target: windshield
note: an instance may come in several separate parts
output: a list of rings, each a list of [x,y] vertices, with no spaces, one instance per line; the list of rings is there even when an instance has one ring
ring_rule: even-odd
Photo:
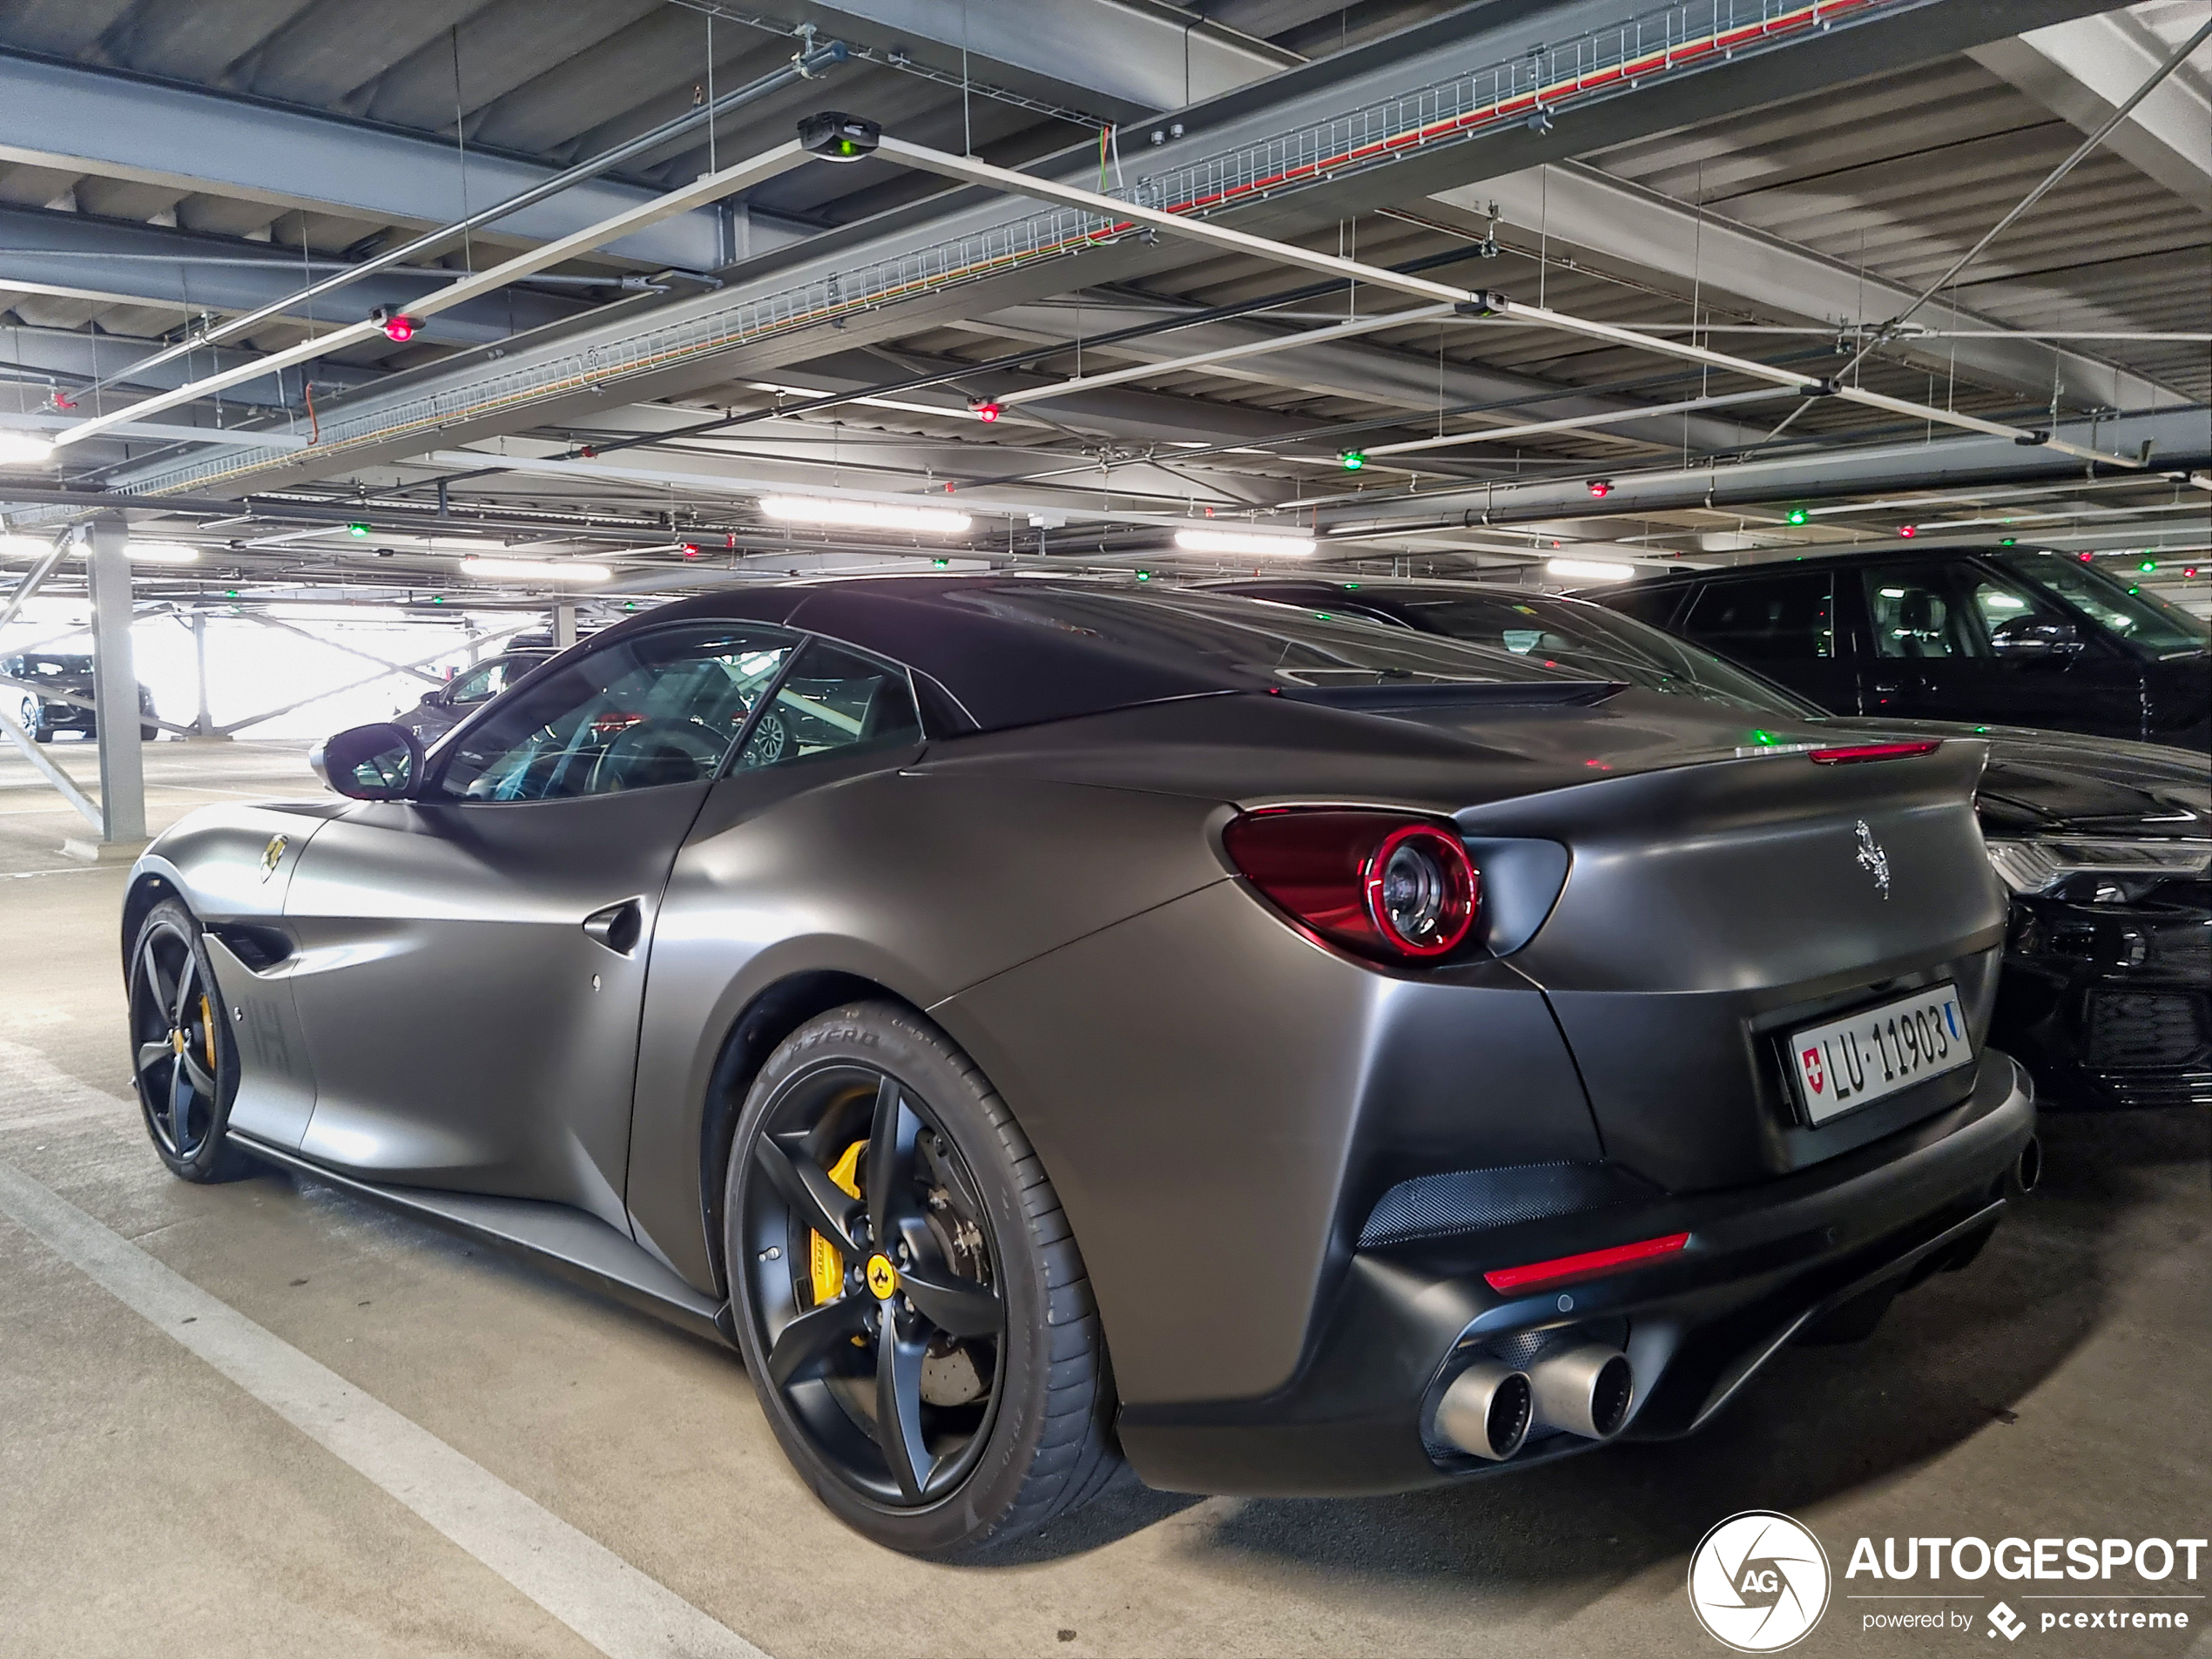
[[[1998,556],[1995,562],[2063,599],[2115,636],[2160,657],[2204,651],[2212,642],[2212,629],[2206,622],[2075,556],[2045,551]]]
[[[1006,618],[1048,626],[1170,663],[1188,663],[1194,655],[1239,676],[1259,676],[1286,689],[1402,685],[1570,680],[1576,673],[1516,653],[1315,610],[1192,590],[1139,590],[1004,583],[967,591],[957,601]]]
[[[21,658],[20,677],[29,678],[59,678],[90,675],[94,666],[90,656],[38,654]]]
[[[1377,592],[1413,625],[1516,654],[1546,667],[1628,682],[1642,689],[1696,698],[1753,713],[1816,716],[1820,712],[1796,695],[1729,664],[1719,658],[1646,624],[1596,605],[1534,596],[1412,590]]]

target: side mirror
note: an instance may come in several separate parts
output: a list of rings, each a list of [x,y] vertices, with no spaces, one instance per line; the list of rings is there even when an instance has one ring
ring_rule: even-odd
[[[320,776],[340,794],[362,800],[394,800],[411,798],[422,773],[424,750],[419,739],[407,728],[392,723],[374,723],[348,729],[330,738],[309,754],[310,764]]]
[[[2069,657],[2080,650],[2084,643],[2077,624],[2066,621],[2022,617],[2009,618],[1994,624],[1991,631],[1991,645],[1998,654],[2018,661]]]

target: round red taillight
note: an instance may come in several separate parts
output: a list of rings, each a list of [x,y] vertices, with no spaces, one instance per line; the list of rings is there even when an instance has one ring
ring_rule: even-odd
[[[1428,960],[1447,956],[1470,938],[1479,909],[1479,878],[1459,838],[1437,824],[1372,808],[1266,808],[1240,815],[1225,827],[1223,842],[1233,863],[1258,890],[1310,934],[1339,947],[1386,961]]]
[[[1400,952],[1424,958],[1446,954],[1464,941],[1473,924],[1475,905],[1475,874],[1462,842],[1432,825],[1413,824],[1394,830],[1368,859],[1363,875],[1368,915],[1385,941]]]

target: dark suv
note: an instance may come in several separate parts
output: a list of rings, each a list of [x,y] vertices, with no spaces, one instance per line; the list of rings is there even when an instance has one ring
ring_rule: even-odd
[[[2207,624],[2074,554],[1999,547],[1831,555],[1646,580],[1582,596],[1690,639],[1785,685],[1834,713],[2045,727],[2202,749],[2212,748],[2212,681]]]

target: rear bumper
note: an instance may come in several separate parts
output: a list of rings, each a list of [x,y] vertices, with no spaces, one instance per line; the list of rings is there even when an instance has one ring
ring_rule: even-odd
[[[1990,1038],[2019,1058],[2033,1074],[2045,1107],[2119,1108],[2212,1104],[2212,911],[2185,895],[2165,894],[2157,905],[2123,908],[2076,905],[2043,897],[2017,900]]]
[[[1123,1447],[1139,1476],[1156,1487],[1208,1493],[1291,1495],[1375,1494],[1406,1490],[1544,1461],[1598,1443],[1566,1435],[1533,1440],[1510,1460],[1490,1464],[1433,1446],[1424,1435],[1444,1386],[1472,1359],[1542,1342],[1570,1329],[1623,1345],[1636,1371],[1636,1399],[1622,1437],[1666,1438],[1690,1433],[1708,1420],[1780,1345],[1844,1304],[1877,1302],[1941,1267],[1964,1264],[2010,1202],[2009,1177],[2034,1130],[2033,1092],[2026,1073],[2000,1050],[1986,1050],[1970,1096],[1919,1124],[1785,1177],[1721,1192],[1615,1204],[1583,1213],[1357,1251],[1316,1323],[1318,1336],[1291,1385],[1264,1399],[1125,1407],[1120,1424]],[[1484,1281],[1485,1271],[1680,1232],[1690,1235],[1683,1250],[1625,1272],[1534,1295],[1499,1295]]]

